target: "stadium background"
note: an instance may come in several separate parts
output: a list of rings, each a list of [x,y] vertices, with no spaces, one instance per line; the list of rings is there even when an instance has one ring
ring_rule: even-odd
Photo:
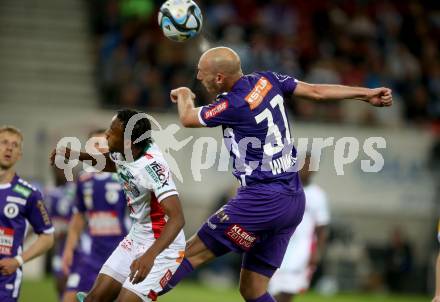
[[[314,83],[324,82],[373,87],[384,85],[393,88],[395,104],[391,109],[381,110],[355,103],[314,104],[300,100],[291,101],[291,111],[294,122],[292,132],[295,138],[335,137],[335,141],[344,136],[357,137],[362,144],[367,137],[382,136],[387,140],[387,148],[382,151],[386,164],[380,173],[365,174],[360,169],[360,158],[344,168],[345,176],[337,176],[334,167],[334,148],[325,149],[316,181],[328,192],[332,214],[331,238],[324,261],[321,282],[317,282],[316,291],[328,295],[337,292],[370,292],[376,301],[413,301],[405,293],[432,294],[434,256],[438,249],[435,236],[439,210],[440,124],[440,61],[439,50],[440,14],[439,5],[433,1],[283,1],[222,0],[218,1],[198,1],[204,15],[203,35],[212,46],[225,45],[234,48],[242,57],[244,71],[272,69]],[[19,0],[0,0],[0,124],[12,124],[22,129],[25,135],[25,153],[18,170],[21,175],[45,187],[52,181],[47,161],[50,148],[63,136],[77,136],[84,142],[85,134],[94,127],[106,127],[116,107],[135,107],[152,114],[165,129],[177,121],[175,108],[168,99],[168,91],[174,87],[192,84],[200,48],[208,43],[201,38],[181,44],[171,42],[162,37],[157,25],[156,12],[162,1],[136,0]],[[187,220],[186,233],[191,235],[234,184],[230,173],[218,171],[218,157],[210,169],[201,171],[202,182],[196,182],[190,168],[193,156],[195,167],[204,168],[196,159],[207,160],[206,154],[194,158],[192,150],[199,137],[212,135],[218,142],[218,154],[220,150],[220,131],[206,129],[194,131],[179,129],[175,137],[180,140],[193,136],[192,140],[180,150],[174,150],[171,143],[169,153],[178,163],[184,182],[178,182],[184,204]],[[392,239],[397,228],[412,251],[398,278],[396,291],[402,291],[403,295],[386,297],[391,290],[386,277],[389,266],[387,255],[393,250]],[[51,284],[43,272],[41,260],[27,264],[25,276],[34,280],[25,282],[22,301],[50,301]],[[211,282],[222,283],[207,271],[181,291],[193,298],[208,301],[203,295]],[[210,293],[220,301],[239,301],[238,293],[230,294],[230,290],[220,291]],[[212,99],[197,86],[201,105]],[[364,295],[334,297],[362,301]],[[319,301],[318,295],[304,298]],[[176,289],[175,301],[181,300]]]

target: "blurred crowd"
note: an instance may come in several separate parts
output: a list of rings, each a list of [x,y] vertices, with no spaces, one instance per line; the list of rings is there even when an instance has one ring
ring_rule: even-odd
[[[149,110],[167,111],[172,108],[168,95],[170,89],[183,85],[192,87],[200,94],[199,105],[210,102],[212,96],[207,95],[194,80],[198,58],[203,47],[225,45],[237,50],[242,59],[244,73],[259,70],[271,70],[292,75],[301,80],[313,83],[329,83],[371,87],[390,86],[394,91],[395,106],[384,113],[367,106],[354,106],[349,102],[318,104],[301,100],[292,101],[292,109],[297,119],[334,122],[349,122],[372,125],[381,124],[415,124],[423,126],[431,126],[440,119],[440,1],[423,1],[313,0],[309,1],[291,0],[256,1],[252,0],[224,0],[196,1],[202,9],[204,20],[202,33],[198,38],[182,43],[171,42],[164,38],[157,24],[157,12],[163,1],[151,0],[94,0],[89,2],[93,31],[96,41],[97,82],[100,88],[103,105],[137,107]]]

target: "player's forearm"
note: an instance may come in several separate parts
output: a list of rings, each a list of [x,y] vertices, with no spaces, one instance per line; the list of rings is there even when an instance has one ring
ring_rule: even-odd
[[[43,254],[47,251],[53,246],[54,242],[54,235],[52,234],[40,234],[36,240],[36,241],[32,243],[30,247],[23,252],[22,257],[24,262],[30,261],[30,260]]]
[[[81,213],[75,213],[72,217],[72,218],[69,224],[68,232],[66,241],[64,249],[66,250],[73,251],[76,247],[78,243],[81,234],[85,226],[85,220]]]
[[[179,118],[180,121],[183,126],[188,127],[190,126],[189,119],[190,116],[193,110],[195,110],[194,102],[192,98],[188,96],[189,97],[183,97],[183,96],[178,99],[177,103]]]
[[[153,244],[145,253],[146,254],[154,258],[156,257],[172,243],[176,238],[184,226],[185,222],[183,214],[171,217],[170,217],[167,222],[160,236]]]
[[[97,161],[101,161],[103,160],[105,161],[104,165],[102,169],[97,169],[107,172],[116,172],[116,167],[114,163],[110,158],[110,154],[109,153],[99,154],[90,154],[86,152],[79,152],[79,154],[78,159],[83,162],[85,161],[90,163],[91,165],[95,167],[96,165],[100,163]]]
[[[354,87],[339,85],[315,84],[310,86],[312,86],[311,93],[306,96],[308,98],[317,101],[347,100],[349,99],[356,100],[367,101],[370,89],[361,87]]]

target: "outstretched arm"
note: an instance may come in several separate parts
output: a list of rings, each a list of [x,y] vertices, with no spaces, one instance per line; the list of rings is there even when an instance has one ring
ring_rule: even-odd
[[[72,158],[77,159],[81,161],[89,161],[93,167],[98,163],[98,159],[105,159],[105,165],[102,171],[109,172],[116,172],[116,167],[115,163],[111,159],[109,153],[90,154],[86,152],[75,151],[69,148],[64,148],[58,149],[54,148],[50,155],[50,163],[52,166],[55,165],[55,158],[58,154],[68,160]]]
[[[364,101],[369,103],[374,106],[378,107],[391,106],[392,104],[392,90],[384,87],[371,89],[360,87],[354,87],[341,85],[319,84],[311,84],[304,82],[298,81],[294,94],[296,96],[317,101],[340,100],[350,99]]]
[[[199,114],[200,108],[195,108],[194,103],[195,96],[193,92],[188,88],[184,87],[180,87],[171,91],[170,96],[172,102],[177,103],[179,117],[180,121],[184,127],[194,128],[203,127],[199,120]]]

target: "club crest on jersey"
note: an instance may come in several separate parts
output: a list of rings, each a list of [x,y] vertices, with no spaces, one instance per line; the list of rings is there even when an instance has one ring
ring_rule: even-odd
[[[267,94],[272,88],[272,84],[265,77],[261,77],[256,84],[252,90],[245,98],[245,99],[249,105],[251,110],[253,110],[259,106]]]
[[[7,203],[4,208],[4,214],[7,218],[11,219],[15,218],[18,214],[19,213],[19,209],[17,205],[13,203]]]
[[[229,105],[227,100],[225,100],[221,102],[217,104],[217,105],[205,112],[204,117],[205,120],[211,119],[227,109]]]
[[[226,231],[226,234],[229,239],[233,242],[239,246],[244,250],[247,251],[252,247],[253,247],[257,240],[257,236],[256,236],[250,232],[246,231],[243,227],[237,224],[233,224],[235,225],[231,225]]]
[[[161,187],[168,185],[169,174],[167,173],[167,169],[161,164],[155,161],[144,168],[148,171],[148,173],[152,178],[154,182],[161,185]]]

